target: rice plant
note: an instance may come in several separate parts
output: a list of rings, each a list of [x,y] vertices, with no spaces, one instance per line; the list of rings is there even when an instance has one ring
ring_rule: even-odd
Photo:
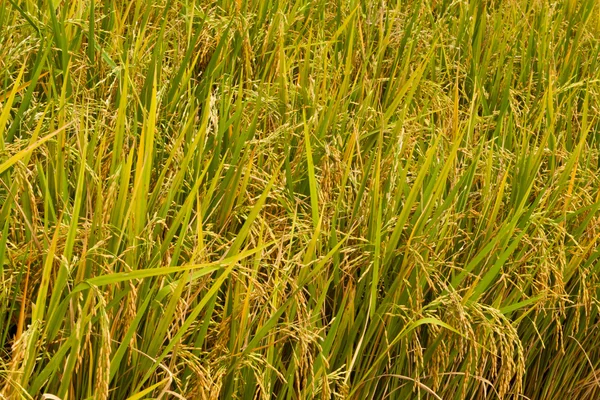
[[[600,399],[600,4],[595,0],[416,0],[412,1],[356,0],[0,0],[0,399],[286,399]]]

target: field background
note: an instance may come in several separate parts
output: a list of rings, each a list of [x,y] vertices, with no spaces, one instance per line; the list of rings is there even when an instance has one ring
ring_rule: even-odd
[[[459,399],[598,399],[600,395],[600,4],[595,0],[417,0],[413,1],[285,0],[0,0],[0,397],[8,399]]]

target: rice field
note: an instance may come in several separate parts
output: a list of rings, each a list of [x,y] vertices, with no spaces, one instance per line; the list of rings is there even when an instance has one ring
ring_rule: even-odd
[[[0,399],[100,400],[183,399],[358,399],[488,399],[575,400],[600,398],[600,3],[596,0],[126,0],[0,0]]]

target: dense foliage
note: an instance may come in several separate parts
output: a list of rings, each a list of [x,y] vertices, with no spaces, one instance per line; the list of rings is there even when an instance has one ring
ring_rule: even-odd
[[[0,398],[101,399],[185,398],[190,399],[600,399],[600,4],[595,0],[417,0],[413,1],[323,0],[0,0]]]

